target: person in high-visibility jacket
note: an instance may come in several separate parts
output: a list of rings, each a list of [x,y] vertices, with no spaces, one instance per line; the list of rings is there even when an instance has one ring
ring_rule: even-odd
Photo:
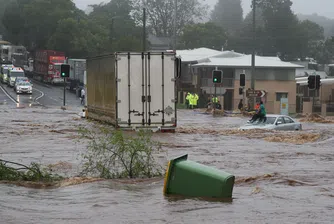
[[[193,102],[194,108],[197,108],[199,98],[198,94],[194,93],[193,96]]]
[[[189,105],[192,110],[194,107],[194,94],[192,94],[190,93],[189,101]]]
[[[218,103],[218,97],[212,97],[212,102],[214,103]]]
[[[191,93],[189,92],[187,92],[186,99],[186,104],[188,110],[190,107],[190,103]]]

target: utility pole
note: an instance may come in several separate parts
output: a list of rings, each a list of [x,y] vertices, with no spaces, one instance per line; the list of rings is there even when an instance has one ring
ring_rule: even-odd
[[[143,0],[143,52],[147,51],[146,50],[146,4],[145,0]]]
[[[174,12],[173,27],[173,50],[176,51],[177,39],[177,33],[176,35],[177,31],[176,33],[177,29],[177,0],[174,0]]]
[[[253,39],[252,43],[253,47],[252,54],[252,61],[251,78],[251,89],[255,90],[255,61],[256,43],[256,0],[252,0],[253,24]],[[252,108],[254,108],[256,102],[255,101],[256,97],[255,99],[254,97],[251,103]]]

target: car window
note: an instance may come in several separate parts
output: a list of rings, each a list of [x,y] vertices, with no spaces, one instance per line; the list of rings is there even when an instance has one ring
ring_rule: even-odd
[[[274,124],[276,119],[276,117],[267,117],[267,119],[265,123],[268,124]]]
[[[285,123],[283,119],[283,117],[279,117],[277,120],[277,124],[278,123],[284,124]]]
[[[286,123],[294,123],[294,121],[288,117],[284,117],[285,124]]]

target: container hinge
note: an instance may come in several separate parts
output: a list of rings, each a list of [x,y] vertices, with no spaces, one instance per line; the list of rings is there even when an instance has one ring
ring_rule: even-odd
[[[143,104],[146,100],[146,97],[144,96],[142,96],[142,102]]]
[[[119,57],[115,58],[116,61],[120,61],[121,59],[121,57]]]
[[[151,123],[151,119],[148,119],[148,124],[150,127]]]
[[[176,99],[172,99],[171,102],[173,103],[177,103],[179,101]]]
[[[151,102],[151,95],[149,95],[148,98],[148,102]]]
[[[142,124],[144,127],[145,123],[145,120],[143,118],[142,120]]]
[[[118,100],[115,102],[120,103],[121,103],[121,100]]]
[[[117,122],[121,122],[121,119],[119,118],[118,117]]]
[[[121,79],[118,79],[115,81],[120,82],[121,82]]]
[[[149,112],[148,114],[151,116],[160,116],[154,112],[154,113]]]
[[[177,80],[174,78],[172,78],[171,81],[174,82]]]

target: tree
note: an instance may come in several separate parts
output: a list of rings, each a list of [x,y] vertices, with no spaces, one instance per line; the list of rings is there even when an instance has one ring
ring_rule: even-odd
[[[0,0],[0,6],[1,4],[0,11],[0,35],[3,35],[4,38],[6,38],[7,31],[5,27],[2,22],[4,14],[6,7],[10,4],[12,0]]]
[[[110,51],[122,51],[139,50],[141,46],[141,41],[142,32],[140,28],[136,26],[135,20],[132,18],[131,13],[133,9],[132,1],[128,0],[113,0],[106,4],[92,5],[93,11],[89,14],[89,19],[95,23],[100,25],[104,29],[108,32],[109,38],[109,44],[105,47]]]
[[[184,28],[182,33],[181,40],[183,44],[183,47],[190,49],[202,47],[213,48],[211,49],[221,50],[221,49],[224,45],[227,39],[227,34],[225,30],[211,22],[210,22],[203,24],[199,23],[199,24],[188,25]]]
[[[65,18],[74,17],[76,14],[77,9],[72,1],[68,0],[17,0],[8,5],[5,11],[5,14],[3,18],[3,22],[15,44],[23,44],[29,48],[44,48],[46,45],[50,37],[56,29],[58,24],[58,21]]]
[[[228,31],[228,32],[233,33],[237,31],[241,27],[243,20],[243,11],[241,5],[241,0],[219,0],[215,6],[213,11],[212,12],[211,16],[211,20],[217,25],[222,27]]]
[[[300,21],[298,29],[299,33],[298,38],[299,36],[299,46],[300,58],[310,57],[311,55],[309,54],[315,54],[311,52],[316,52],[320,41],[324,40],[324,28],[317,24],[308,20],[305,20],[301,22]]]
[[[175,0],[146,0],[147,18],[148,27],[151,29],[152,33],[158,36],[167,37],[171,37],[173,33],[173,21],[175,9]],[[187,25],[192,24],[196,21],[201,20],[207,11],[208,6],[201,3],[205,0],[177,0],[177,10],[176,31],[177,35],[180,35],[183,28]],[[142,25],[142,18],[143,16],[142,11],[143,7],[142,0],[134,0],[134,15],[138,24]]]
[[[293,13],[291,9],[292,4],[291,0],[257,0],[258,8],[262,8],[265,30],[265,36],[267,36],[266,46],[264,48],[264,55],[280,55],[281,59],[285,60],[289,60],[297,56],[298,49],[296,50],[299,40],[298,33],[298,28],[299,22],[297,18]]]
[[[83,57],[95,55],[104,52],[105,48],[103,47],[107,46],[108,37],[108,33],[104,31],[101,27],[96,27],[92,28],[95,24],[83,19],[79,21],[71,18],[67,18],[59,21],[58,26],[54,33],[50,38],[47,45],[48,49],[52,49],[66,52],[68,57]]]

